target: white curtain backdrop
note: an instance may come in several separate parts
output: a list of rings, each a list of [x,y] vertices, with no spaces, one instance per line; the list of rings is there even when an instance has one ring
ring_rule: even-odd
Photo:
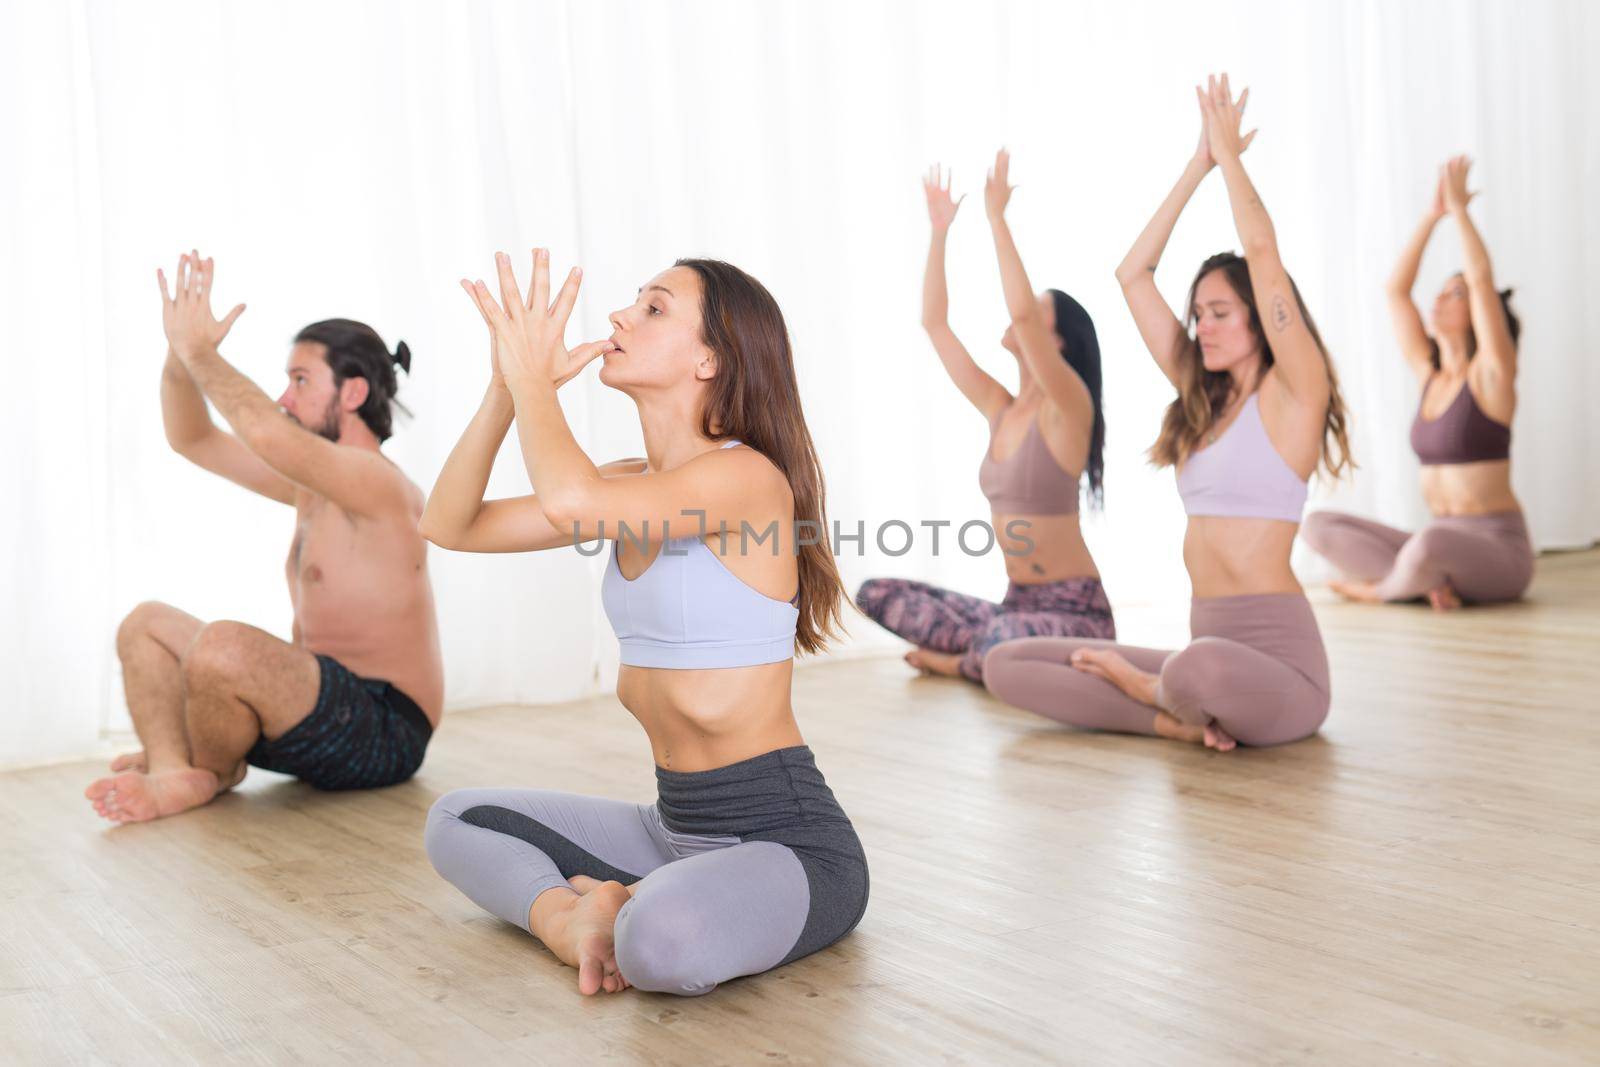
[[[955,225],[950,264],[953,324],[983,365],[1015,381],[980,193],[983,169],[999,144],[1014,151],[1013,224],[1034,283],[1072,291],[1096,317],[1106,364],[1108,510],[1086,527],[1114,604],[1185,600],[1181,512],[1170,479],[1142,462],[1168,394],[1124,309],[1111,272],[1191,152],[1197,129],[1191,85],[1216,69],[1253,88],[1249,119],[1262,129],[1247,161],[1277,225],[1284,254],[1335,356],[1353,418],[1358,475],[1315,495],[1401,526],[1424,519],[1406,433],[1417,395],[1387,330],[1380,287],[1445,155],[1464,150],[1477,157],[1475,215],[1525,321],[1514,479],[1541,548],[1587,545],[1600,536],[1600,433],[1590,426],[1600,395],[1600,221],[1597,214],[1600,13],[1586,3],[826,3],[22,2],[0,5],[0,183],[6,227],[0,247],[0,310],[10,417],[5,420],[0,765],[81,755],[127,723],[112,640],[118,619],[144,598],[289,633],[282,565],[293,516],[187,465],[164,445],[156,390],[164,351],[152,272],[192,245],[217,258],[219,303],[249,302],[224,354],[276,396],[291,335],[306,322],[334,315],[360,318],[416,353],[400,396],[413,411],[386,450],[426,489],[484,387],[485,332],[455,280],[489,273],[493,251],[545,244],[587,270],[574,333],[602,337],[607,313],[677,255],[716,255],[749,269],[776,293],[792,327],[810,424],[824,460],[832,518],[869,531],[864,555],[848,544],[839,564],[850,588],[872,574],[915,576],[998,597],[1000,561],[953,552],[948,527],[934,556],[925,528],[908,554],[891,558],[871,543],[878,524],[987,517],[975,480],[986,428],[945,379],[917,324],[927,226],[917,177],[931,160],[948,162],[970,200]],[[611,684],[617,655],[596,596],[601,563],[568,550],[514,558],[433,553],[451,707],[570,699]],[[597,462],[640,450],[634,408],[590,374],[563,392],[569,418]],[[1237,245],[1220,180],[1212,178],[1179,226],[1158,282],[1176,301],[1203,255]],[[1423,263],[1424,300],[1460,260],[1448,222]],[[491,492],[527,491],[514,448],[506,449]],[[894,644],[862,619],[846,651]]]

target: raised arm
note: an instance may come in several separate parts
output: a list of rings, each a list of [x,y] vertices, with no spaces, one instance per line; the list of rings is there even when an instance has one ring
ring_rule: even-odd
[[[1468,289],[1470,319],[1477,342],[1477,353],[1474,359],[1485,358],[1485,368],[1507,383],[1514,381],[1517,361],[1516,348],[1493,275],[1488,251],[1468,212],[1468,204],[1475,194],[1467,190],[1467,181],[1471,160],[1464,155],[1454,157],[1445,165],[1442,177],[1446,208],[1458,226],[1464,261],[1462,273]]]
[[[1432,205],[1406,244],[1386,286],[1387,303],[1393,327],[1404,358],[1419,380],[1425,381],[1432,372],[1431,354],[1432,346],[1412,294],[1423,253],[1435,227],[1445,212],[1443,196],[1444,183],[1442,174],[1436,186]]]
[[[1174,186],[1140,234],[1116,271],[1116,276],[1145,344],[1159,367],[1173,384],[1177,384],[1176,354],[1186,331],[1183,323],[1161,295],[1154,282],[1155,271],[1180,215],[1205,177],[1216,164],[1211,154],[1203,100],[1201,106],[1201,127],[1197,148]]]
[[[490,381],[480,406],[444,465],[431,492],[418,529],[424,538],[445,549],[472,552],[512,552],[550,549],[577,543],[571,529],[554,526],[534,495],[485,501],[484,495],[494,461],[515,416],[513,402],[500,371],[494,335],[491,328]],[[643,472],[644,460],[623,460],[598,468],[602,477]]]
[[[1026,365],[1052,402],[1065,413],[1074,418],[1093,417],[1093,400],[1081,378],[1062,357],[1056,335],[1045,322],[1004,214],[1012,189],[1009,185],[1009,153],[1003,149],[998,152],[985,186],[985,206],[993,237],[1006,305]]]
[[[923,183],[931,225],[930,244],[924,275],[922,324],[950,378],[966,398],[989,419],[1011,401],[1011,395],[999,382],[980,368],[949,326],[945,258],[948,231],[963,198],[952,200],[949,187],[949,173],[934,165],[924,177]]]
[[[212,420],[204,396],[169,346],[162,373],[160,392],[164,428],[169,445],[178,453],[198,466],[268,498],[290,505],[294,502],[294,485],[251,452],[239,439],[215,426]],[[231,325],[231,317],[224,326]]]
[[[336,445],[287,418],[269,396],[221,357],[216,343],[245,307],[239,304],[222,323],[211,314],[209,299],[214,264],[195,253],[181,257],[175,282],[177,294],[169,298],[164,273],[157,271],[163,299],[163,320],[170,346],[194,383],[230,425],[240,442],[264,463],[286,479],[330,499],[354,514],[373,515],[412,506],[408,482],[378,453]]]
[[[1236,227],[1244,251],[1254,296],[1274,359],[1274,370],[1288,394],[1300,403],[1318,411],[1326,407],[1331,390],[1326,359],[1300,309],[1292,282],[1281,260],[1271,219],[1242,165],[1241,154],[1255,134],[1240,136],[1240,122],[1248,97],[1248,88],[1237,101],[1233,100],[1226,73],[1212,82],[1202,97],[1210,147],[1225,180]]]

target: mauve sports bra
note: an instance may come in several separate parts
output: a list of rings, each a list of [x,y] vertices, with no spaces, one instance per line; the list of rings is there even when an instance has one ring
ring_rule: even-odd
[[[1511,428],[1490,418],[1479,407],[1468,383],[1464,381],[1459,392],[1448,408],[1435,419],[1424,419],[1421,400],[1411,429],[1410,440],[1414,451],[1424,466],[1459,464],[1509,459]],[[1422,395],[1425,399],[1427,390],[1425,383]]]
[[[1196,516],[1263,518],[1300,523],[1308,491],[1307,483],[1284,461],[1269,439],[1259,412],[1258,394],[1252,392],[1231,426],[1212,444],[1191,454],[1177,472],[1176,481],[1187,515]]]
[[[990,419],[990,439],[979,473],[980,488],[995,513],[1011,515],[1063,515],[1078,513],[1079,476],[1063,470],[1047,447],[1035,416],[1016,452],[1004,461],[993,459],[994,438],[1003,414],[1003,410]]]

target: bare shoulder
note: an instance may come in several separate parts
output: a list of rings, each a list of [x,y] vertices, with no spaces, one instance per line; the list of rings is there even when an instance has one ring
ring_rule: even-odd
[[[741,488],[748,496],[780,502],[792,499],[792,491],[787,476],[771,459],[759,450],[741,443],[737,446],[718,449],[695,458],[690,464],[703,465],[701,469],[721,482],[731,482]]]
[[[382,496],[393,502],[393,510],[396,517],[413,524],[419,521],[426,504],[426,494],[395,462],[382,452],[352,447],[340,447],[341,462],[347,463],[354,474],[375,488],[382,487]]]

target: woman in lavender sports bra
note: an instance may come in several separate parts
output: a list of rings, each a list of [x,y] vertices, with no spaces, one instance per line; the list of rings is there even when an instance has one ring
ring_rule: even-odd
[[[1350,599],[1368,602],[1403,601],[1426,597],[1436,610],[1450,610],[1468,602],[1508,601],[1520,597],[1532,580],[1534,553],[1519,504],[1511,488],[1509,453],[1520,325],[1509,304],[1511,290],[1497,291],[1487,250],[1468,214],[1467,159],[1458,155],[1441,167],[1432,206],[1402,253],[1388,287],[1388,305],[1403,355],[1421,384],[1423,392],[1411,430],[1411,445],[1421,461],[1422,492],[1435,520],[1414,534],[1352,515],[1325,510],[1307,516],[1301,537],[1347,576],[1329,586]],[[1433,332],[1430,337],[1411,295],[1422,255],[1434,228],[1447,212],[1457,221],[1467,268],[1448,279],[1432,307]]]
[[[1311,608],[1290,568],[1290,551],[1304,504],[1308,477],[1322,464],[1336,474],[1349,463],[1342,403],[1328,355],[1280,256],[1272,223],[1241,163],[1241,155],[1255,135],[1240,136],[1240,121],[1248,91],[1234,102],[1225,74],[1199,94],[1203,129],[1195,155],[1116,273],[1151,355],[1178,391],[1150,455],[1160,465],[1174,465],[1188,520],[1183,556],[1192,582],[1191,645],[1177,652],[1062,638],[1029,638],[1000,644],[988,654],[985,685],[1000,699],[1070,725],[1157,736],[1215,747],[1282,744],[1314,734],[1330,709],[1328,662]],[[1224,253],[1205,260],[1190,290],[1185,315],[1195,325],[1192,338],[1162,298],[1152,275],[1183,207],[1214,165],[1222,170],[1245,257]]]
[[[921,671],[981,681],[985,654],[1001,641],[1032,634],[1114,638],[1113,614],[1078,523],[1080,474],[1087,475],[1090,502],[1101,501],[1105,425],[1101,405],[1100,353],[1092,319],[1073,298],[1055,289],[1035,296],[1003,215],[1010,193],[1007,152],[1001,150],[986,184],[985,195],[1010,321],[1001,343],[1019,360],[1020,386],[1015,397],[978,366],[948,325],[944,254],[947,233],[959,205],[937,167],[923,180],[933,230],[924,283],[923,324],[945,369],[962,393],[989,420],[990,438],[979,472],[979,485],[991,505],[996,544],[1003,550],[1009,583],[1003,600],[997,603],[908,579],[871,579],[862,584],[855,601],[869,618],[918,646],[904,658]]]
[[[794,654],[820,652],[839,624],[845,595],[828,545],[796,534],[826,527],[823,478],[800,404],[787,328],[777,303],[759,282],[726,262],[683,259],[642,286],[634,303],[611,314],[611,339],[567,350],[562,337],[579,288],[575,269],[551,304],[547,252],[538,250],[531,293],[524,303],[506,258],[498,257],[502,307],[482,282],[466,286],[491,330],[491,383],[477,414],[449,458],[423,514],[422,533],[442,547],[481,552],[535,551],[600,539],[613,541],[601,598],[621,645],[618,699],[644,727],[655,759],[657,801],[636,803],[537,789],[458,789],[440,798],[429,813],[425,840],[432,865],[478,906],[531,933],[577,974],[581,994],[627,989],[701,995],[725,980],[768,970],[829,946],[856,926],[867,903],[868,873],[860,842],[816,766],[795,722],[790,691]],[[601,382],[632,397],[639,410],[647,458],[595,466],[576,442],[556,398],[557,387],[602,355]],[[534,495],[484,501],[490,468],[513,419]]]

